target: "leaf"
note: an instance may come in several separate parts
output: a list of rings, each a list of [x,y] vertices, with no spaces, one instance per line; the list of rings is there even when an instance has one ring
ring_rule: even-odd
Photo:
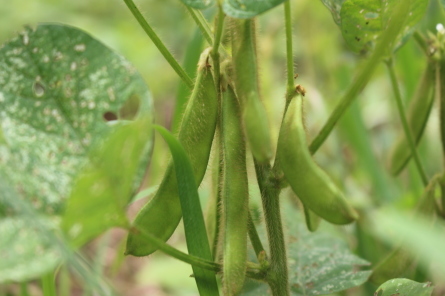
[[[190,255],[193,255],[209,261],[214,261],[211,253],[207,235],[202,211],[198,193],[198,188],[194,176],[193,169],[185,151],[178,140],[164,128],[160,126],[153,127],[160,133],[168,145],[173,158],[178,187],[179,197],[182,211],[187,247]],[[195,278],[200,295],[219,295],[218,290],[215,273],[192,265]]]
[[[433,291],[434,287],[431,286],[431,283],[420,283],[407,279],[393,279],[386,282],[380,286],[375,294],[377,296],[392,296],[396,295],[411,296],[431,296]]]
[[[52,271],[60,261],[60,254],[55,246],[41,234],[43,230],[32,224],[30,226],[28,219],[17,216],[18,217],[1,219],[0,224],[0,283],[4,282],[13,281],[17,282],[30,280],[36,278],[45,273]],[[45,223],[49,229],[55,227],[48,219]]]
[[[226,14],[231,17],[238,18],[251,18],[256,16],[284,2],[286,0],[225,0],[223,4],[223,9]]]
[[[341,7],[340,18],[341,16],[341,28],[343,36],[351,49],[356,52],[365,53],[374,48],[376,42],[380,37],[383,31],[385,31],[391,18],[391,14],[399,7],[400,0],[346,0]],[[403,44],[412,32],[414,27],[422,18],[426,11],[428,5],[428,1],[422,0],[409,0],[411,1],[402,0],[406,10],[403,23],[403,30],[397,35],[393,36],[393,43],[391,48],[395,50]]]
[[[152,133],[150,125],[152,119],[144,118],[120,126],[100,145],[90,152],[90,163],[83,170],[76,181],[67,203],[62,222],[62,228],[68,236],[75,247],[79,247],[92,238],[100,234],[109,228],[115,226],[127,227],[128,224],[125,213],[126,206],[129,202],[132,196],[135,181],[141,161],[147,155],[147,145],[150,146]]]
[[[19,195],[33,202],[35,208],[47,213],[60,213],[66,199],[71,189],[72,180],[87,161],[87,156],[93,144],[100,141],[111,129],[104,119],[108,115],[116,116],[127,101],[135,97],[140,101],[139,112],[146,113],[151,110],[151,96],[142,78],[126,60],[81,30],[67,26],[52,24],[41,24],[36,29],[28,28],[17,37],[5,44],[0,50],[0,123],[3,136],[0,142],[0,169],[5,169]]]
[[[442,233],[445,225],[442,221],[431,221],[431,218],[413,217],[391,210],[381,210],[373,214],[369,217],[369,221],[374,221],[370,226],[375,236],[395,247],[401,246],[414,256],[419,258],[421,264],[426,267],[433,263],[435,267],[435,273],[439,276],[442,281],[445,281],[445,253],[442,251],[445,250],[445,238]]]
[[[338,26],[341,26],[341,18],[340,13],[342,5],[346,0],[321,0],[326,7],[330,10],[333,18],[335,22]]]
[[[289,280],[292,295],[297,296],[306,296],[330,294],[361,285],[366,282],[372,271],[360,271],[358,267],[370,265],[369,263],[353,254],[352,253],[345,242],[319,230],[314,233],[309,232],[306,228],[303,218],[300,214],[291,209],[285,213],[285,217],[289,235],[288,242],[288,254]],[[248,282],[246,288],[249,292],[242,294],[246,296],[253,295],[263,296],[264,295],[271,295],[267,290],[267,286],[263,284]]]
[[[213,5],[214,4],[214,0],[181,0],[184,4],[190,7],[197,9],[204,9],[209,7]]]

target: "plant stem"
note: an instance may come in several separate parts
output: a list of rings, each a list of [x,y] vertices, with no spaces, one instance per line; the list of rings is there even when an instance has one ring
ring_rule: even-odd
[[[24,282],[20,283],[20,295],[23,296],[29,296],[28,288],[28,284],[27,282]],[[1,292],[0,295],[2,295]]]
[[[137,228],[134,230],[139,232],[147,239],[151,241],[155,245],[163,252],[179,260],[198,267],[217,272],[220,270],[217,264],[213,262],[199,258],[200,257],[193,256],[180,251],[152,235],[144,229],[140,228]]]
[[[46,296],[56,296],[55,283],[54,273],[52,272],[49,273],[44,275],[43,275],[41,279],[42,285],[43,295]]]
[[[129,9],[140,25],[164,57],[174,70],[187,86],[189,89],[193,89],[193,85],[194,85],[192,80],[178,62],[173,56],[152,28],[145,19],[141,13],[132,0],[123,0]]]
[[[427,43],[423,35],[417,30],[413,33],[413,37],[426,56],[429,57],[430,53],[429,52]]]
[[[287,104],[296,94],[295,90],[294,81],[294,73],[293,50],[292,27],[291,9],[291,5],[290,0],[286,0],[284,4],[285,23],[286,39],[286,44],[287,66],[287,78],[286,101]]]
[[[401,120],[405,135],[408,141],[411,151],[411,153],[415,161],[416,166],[419,174],[422,180],[424,186],[427,186],[428,182],[428,178],[420,161],[419,155],[418,155],[415,142],[410,128],[406,117],[400,92],[393,64],[392,58],[385,62],[389,72],[391,82],[395,97],[397,105],[399,115]]]
[[[266,279],[272,291],[273,296],[290,296],[288,278],[288,271],[287,264],[285,243],[280,210],[279,197],[280,189],[274,182],[270,182],[269,177],[271,173],[271,168],[269,164],[262,165],[255,161],[255,169],[257,176],[258,183],[260,188],[263,208],[265,219],[270,252],[270,267],[268,271]]]
[[[191,16],[200,29],[204,37],[210,45],[214,44],[214,43],[210,27],[208,23],[200,11],[198,11],[192,8],[187,5],[185,5],[185,7],[189,12]]]
[[[260,252],[265,251],[257,231],[250,212],[249,210],[248,221],[248,232],[251,243],[257,256],[258,259]]]

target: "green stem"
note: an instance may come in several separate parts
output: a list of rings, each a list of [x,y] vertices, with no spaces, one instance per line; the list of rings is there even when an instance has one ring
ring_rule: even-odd
[[[205,269],[213,271],[218,272],[220,269],[216,263],[208,261],[195,256],[190,255],[180,251],[161,240],[152,235],[144,229],[140,228],[134,229],[142,234],[145,238],[155,245],[163,252],[179,260],[192,265]]]
[[[257,231],[250,212],[249,210],[248,221],[248,234],[252,245],[257,256],[257,258],[259,258],[259,254],[264,251],[265,251]]]
[[[201,12],[196,10],[192,8],[187,5],[185,5],[185,7],[189,12],[191,16],[200,29],[204,37],[210,45],[214,44],[214,43],[210,27],[207,21],[204,17]]]
[[[418,155],[415,142],[406,117],[400,92],[393,64],[393,60],[389,58],[385,63],[389,71],[392,87],[394,92],[398,110],[406,138],[407,138],[416,166],[422,180],[424,186],[427,186],[428,182],[428,178],[420,161],[419,155]]]
[[[139,228],[135,230],[140,232],[143,236],[149,240],[159,248],[159,250],[179,260],[194,266],[198,267],[218,273],[222,271],[222,267],[220,264],[205,260],[198,257],[187,254],[182,252],[160,240],[152,235],[148,232],[143,229]],[[249,268],[245,274],[250,278],[258,280],[264,280],[265,276],[264,271],[260,269],[256,268]]]
[[[413,37],[414,39],[427,57],[431,56],[430,55],[428,48],[429,48],[427,43],[423,35],[417,30],[413,33]]]
[[[27,282],[24,282],[20,283],[20,295],[23,296],[29,296],[28,288],[28,284]]]
[[[271,168],[269,164],[262,165],[255,161],[255,169],[257,176],[258,183],[260,188],[263,208],[264,213],[269,244],[270,260],[270,266],[268,270],[266,279],[272,291],[273,296],[290,296],[288,278],[288,269],[287,264],[285,243],[280,210],[279,197],[280,189],[275,183],[270,181],[269,178],[271,174]]]
[[[56,296],[55,281],[54,274],[55,273],[51,272],[50,273],[43,275],[41,279],[42,285],[43,295],[46,296]]]
[[[192,80],[178,62],[173,56],[152,28],[144,18],[143,16],[132,0],[123,0],[129,9],[140,25],[164,57],[174,70],[187,86],[189,89],[193,89],[193,85],[194,85]]]
[[[293,50],[292,27],[291,9],[291,5],[290,0],[286,0],[284,4],[285,21],[286,41],[287,68],[287,80],[286,101],[288,102],[296,95],[294,83],[294,73]]]

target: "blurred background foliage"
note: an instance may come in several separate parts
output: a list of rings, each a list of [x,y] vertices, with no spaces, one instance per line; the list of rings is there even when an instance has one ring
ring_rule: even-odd
[[[367,86],[343,118],[315,157],[354,202],[379,204],[400,208],[410,208],[421,195],[423,187],[413,163],[397,178],[390,175],[387,170],[387,159],[391,145],[402,131],[388,74],[382,63]],[[176,97],[180,83],[174,72],[133,18],[123,2],[118,0],[36,0],[17,0],[2,4],[0,10],[0,45],[20,31],[24,25],[34,25],[39,22],[59,22],[81,28],[130,60],[144,77],[155,98],[156,121],[167,127],[171,127]],[[309,139],[315,137],[339,99],[350,83],[364,59],[348,50],[340,31],[335,24],[330,13],[320,1],[308,0],[293,1],[294,55],[296,72],[300,76],[295,80],[307,89],[306,120]],[[123,258],[122,251],[125,236],[121,231],[115,230],[100,238],[84,249],[85,253],[100,273],[104,273],[120,295],[173,295],[178,296],[197,295],[194,280],[190,278],[191,268],[186,264],[157,253],[148,258]],[[267,108],[273,137],[276,141],[284,105],[285,81],[285,48],[283,10],[281,6],[260,16],[259,53],[260,75],[262,98]],[[145,0],[136,2],[145,16],[179,61],[183,60],[187,45],[196,36],[196,26],[179,0]],[[397,72],[405,104],[409,102],[427,60],[412,38],[396,54],[395,59]],[[436,101],[419,149],[421,159],[429,176],[442,170],[442,161],[439,131],[438,107]],[[162,141],[156,141],[152,162],[145,186],[150,187],[159,184],[169,156]],[[431,0],[428,12],[418,28],[421,32],[434,31],[438,22],[445,22],[445,15],[436,0]],[[182,250],[186,249],[182,232],[178,231],[169,242]],[[199,189],[204,203],[211,190],[211,180],[210,175]],[[258,202],[258,189],[250,185],[252,205]],[[143,201],[139,201],[129,209],[130,216],[135,214]],[[70,283],[74,295],[82,295],[74,280]],[[0,295],[4,294],[19,287],[0,287]],[[353,232],[352,227],[336,228],[342,234]],[[356,290],[343,295],[371,295]],[[357,247],[357,242],[348,235],[352,249]],[[210,20],[215,13],[210,8],[205,13]],[[253,169],[250,165],[249,172],[254,179]],[[373,255],[369,254],[368,260],[373,261]]]

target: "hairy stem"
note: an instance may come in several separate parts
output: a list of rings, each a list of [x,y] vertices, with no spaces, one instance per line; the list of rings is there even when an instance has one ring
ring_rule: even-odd
[[[292,27],[291,9],[291,5],[290,0],[286,0],[284,4],[285,23],[286,39],[286,45],[287,67],[287,79],[286,100],[287,104],[296,94],[294,84],[294,74],[293,51]]]
[[[251,243],[253,247],[258,258],[259,258],[259,254],[264,251],[265,251],[261,241],[260,239],[254,223],[250,212],[249,211],[248,220],[248,232]]]
[[[286,251],[283,228],[282,224],[279,197],[280,191],[279,187],[275,184],[277,182],[271,182],[269,178],[271,174],[271,168],[269,164],[262,165],[255,161],[255,167],[257,178],[261,193],[262,202],[266,225],[268,239],[269,241],[270,263],[270,267],[267,273],[267,277],[266,280],[271,288],[273,296],[290,296],[288,278],[288,272]]]
[[[129,9],[140,25],[164,57],[174,70],[187,86],[189,89],[193,89],[193,85],[194,85],[192,80],[178,62],[173,56],[143,16],[132,0],[123,0]]]
[[[419,156],[417,152],[416,145],[406,117],[400,92],[393,64],[393,60],[391,58],[385,63],[388,69],[390,77],[391,83],[394,93],[397,105],[399,115],[401,120],[405,135],[408,141],[417,169],[422,180],[424,186],[427,186],[428,182],[428,178],[422,165]]]

